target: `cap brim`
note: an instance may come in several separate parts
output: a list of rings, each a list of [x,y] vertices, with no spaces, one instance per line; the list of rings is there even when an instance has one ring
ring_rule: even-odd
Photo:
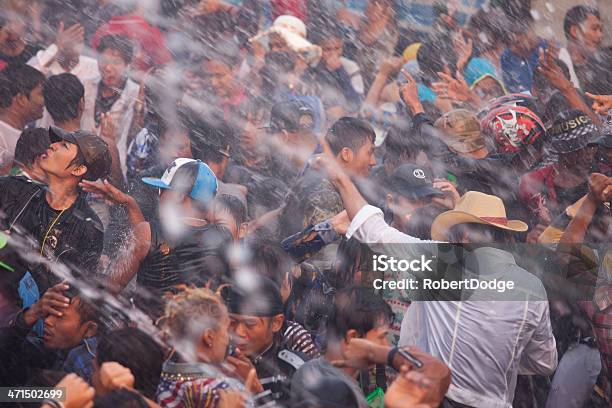
[[[168,189],[172,188],[168,184],[164,183],[161,179],[158,178],[146,177],[141,178],[142,182],[150,186],[163,189]]]
[[[49,127],[49,138],[51,143],[55,143],[59,142],[63,140],[67,141],[73,144],[78,144],[75,135],[60,128],[53,126]]]
[[[528,230],[528,225],[522,221],[518,220],[508,220],[507,224],[495,223],[484,220],[476,216],[462,211],[454,210],[450,210],[439,215],[434,221],[431,228],[431,236],[433,240],[440,241],[448,241],[448,231],[455,225],[467,223],[475,223],[489,225],[502,229],[515,232],[524,232]]]
[[[401,188],[395,189],[400,195],[405,197],[409,199],[418,199],[428,197],[441,197],[445,195],[443,192],[430,186],[418,186],[420,187],[408,188]]]

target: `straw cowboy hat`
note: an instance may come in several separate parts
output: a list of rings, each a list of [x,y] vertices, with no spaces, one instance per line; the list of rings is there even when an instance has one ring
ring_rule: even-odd
[[[525,232],[528,228],[527,224],[519,220],[508,220],[506,214],[505,207],[502,200],[498,197],[474,191],[467,191],[461,198],[454,209],[440,214],[434,221],[432,225],[431,232],[432,240],[446,241],[448,232],[455,225],[467,223],[474,223],[490,225],[502,229],[518,232]]]

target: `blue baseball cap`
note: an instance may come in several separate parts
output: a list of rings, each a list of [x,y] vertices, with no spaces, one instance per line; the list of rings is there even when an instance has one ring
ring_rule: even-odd
[[[204,203],[210,202],[216,195],[218,188],[218,181],[213,171],[206,164],[199,160],[184,158],[178,158],[167,168],[161,178],[144,177],[142,180],[145,184],[162,189],[174,189],[178,187],[175,178],[178,174],[181,179],[190,181],[193,180],[190,192],[189,197]],[[173,186],[173,179],[175,182]]]

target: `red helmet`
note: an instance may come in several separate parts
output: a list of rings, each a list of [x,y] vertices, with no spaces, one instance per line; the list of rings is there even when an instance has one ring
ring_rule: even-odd
[[[499,153],[517,153],[526,146],[531,145],[539,138],[545,134],[545,126],[542,121],[537,115],[527,108],[522,106],[501,106],[489,112],[481,121],[481,128],[490,136],[494,139]]]

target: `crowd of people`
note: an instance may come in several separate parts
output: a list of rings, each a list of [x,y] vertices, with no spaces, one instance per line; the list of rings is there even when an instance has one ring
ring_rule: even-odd
[[[65,391],[63,398],[40,401],[45,408],[124,407],[298,407],[302,408],[609,407],[612,399],[612,48],[605,47],[603,12],[591,5],[575,5],[565,12],[562,38],[540,38],[542,20],[529,0],[483,1],[470,16],[460,12],[457,1],[432,1],[430,24],[417,24],[406,13],[406,1],[245,0],[228,3],[218,0],[3,0],[0,12],[0,387],[56,387]],[[377,268],[377,259],[420,260],[420,270]],[[439,282],[436,291],[416,286],[398,288],[398,281]],[[476,287],[459,286],[459,282],[479,281]]]

